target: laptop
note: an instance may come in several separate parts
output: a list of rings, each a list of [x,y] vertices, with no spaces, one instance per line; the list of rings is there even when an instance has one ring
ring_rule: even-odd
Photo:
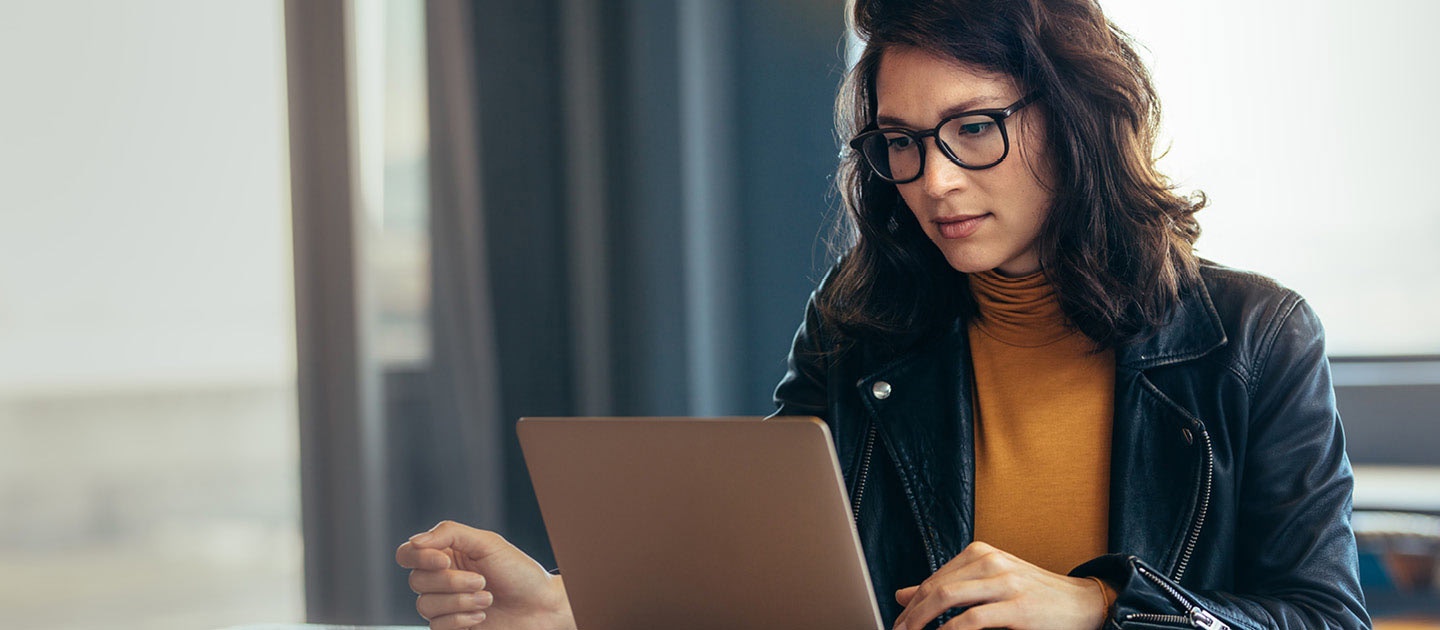
[[[789,628],[880,630],[882,625],[827,425],[815,418],[523,418],[517,426],[522,449],[578,627],[587,630]]]

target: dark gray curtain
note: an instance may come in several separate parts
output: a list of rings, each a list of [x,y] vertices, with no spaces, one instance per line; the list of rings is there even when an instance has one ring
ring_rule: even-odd
[[[764,415],[773,409],[770,398],[806,297],[825,265],[824,224],[834,202],[828,191],[837,148],[831,129],[833,98],[844,67],[842,0],[700,0],[670,1],[534,0],[474,3],[431,0],[427,8],[432,156],[432,257],[434,361],[429,370],[386,375],[391,530],[396,541],[445,517],[497,530],[548,566],[554,563],[513,430],[518,417],[551,415]],[[387,614],[370,622],[413,622],[413,599],[397,569]]]

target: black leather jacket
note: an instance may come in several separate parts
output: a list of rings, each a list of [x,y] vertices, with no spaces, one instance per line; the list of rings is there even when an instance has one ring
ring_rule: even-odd
[[[1318,319],[1301,297],[1263,277],[1206,263],[1202,268],[1203,285],[1185,294],[1166,325],[1144,342],[1117,349],[1108,546],[1111,553],[1076,567],[1071,575],[1101,577],[1118,589],[1108,628],[1369,628],[1357,575],[1357,551],[1350,521],[1352,481]],[[945,333],[919,341],[897,358],[884,359],[863,345],[830,355],[812,300],[789,357],[789,371],[776,389],[777,415],[820,416],[833,433],[883,619],[891,624],[901,610],[892,594],[899,588],[918,584],[972,542],[974,473],[970,364],[965,322],[958,321]],[[1052,526],[1065,528],[1062,516]]]

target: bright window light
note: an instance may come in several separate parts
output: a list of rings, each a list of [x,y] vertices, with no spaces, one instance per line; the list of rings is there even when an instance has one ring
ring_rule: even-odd
[[[1440,3],[1423,0],[1375,0],[1359,5],[1332,0],[1213,0],[1202,3],[1147,0],[1102,0],[1108,16],[1143,45],[1165,107],[1164,136],[1170,148],[1162,167],[1186,187],[1206,191],[1212,206],[1201,213],[1200,254],[1221,263],[1265,273],[1305,295],[1325,322],[1331,355],[1436,355],[1440,349],[1440,209],[1432,187],[1437,178],[1435,146],[1440,145],[1440,119],[1433,112],[1440,85],[1432,63],[1440,57],[1440,41],[1431,28],[1440,18]]]

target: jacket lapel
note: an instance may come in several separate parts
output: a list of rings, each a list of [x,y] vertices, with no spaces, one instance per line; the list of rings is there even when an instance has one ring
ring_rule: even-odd
[[[958,319],[946,333],[920,343],[914,351],[862,378],[855,384],[891,461],[895,464],[914,518],[925,543],[932,571],[955,556],[971,541],[973,529],[973,484],[972,415],[968,340]]]
[[[1198,506],[1204,464],[1203,451],[1194,439],[1202,426],[1192,410],[1185,409],[1150,381],[1147,372],[1198,359],[1228,343],[1222,325],[1205,287],[1201,284],[1185,293],[1170,320],[1155,334],[1142,342],[1116,349],[1115,415],[1112,442],[1109,541],[1110,552],[1134,554],[1157,566],[1174,568]]]

